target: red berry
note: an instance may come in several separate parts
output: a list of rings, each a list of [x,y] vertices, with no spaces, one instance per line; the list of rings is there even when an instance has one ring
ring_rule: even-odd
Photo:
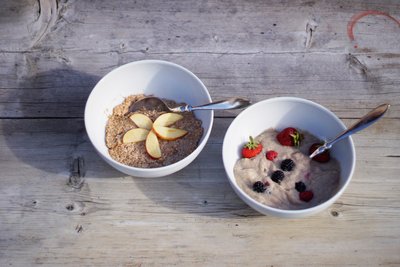
[[[271,161],[273,161],[278,155],[278,153],[276,151],[272,150],[268,151],[266,154],[266,158]]]
[[[263,146],[260,143],[256,142],[251,136],[249,137],[250,141],[243,147],[242,152],[242,156],[245,158],[251,158],[257,156],[262,150]]]
[[[280,144],[284,146],[299,146],[301,141],[303,137],[298,130],[292,127],[288,127],[283,130],[277,135],[277,139]]]
[[[311,191],[304,191],[299,193],[299,198],[303,201],[307,202],[311,201],[311,200],[313,197],[313,192]]]
[[[317,155],[313,157],[313,160],[318,161],[316,162],[324,163],[329,161],[330,159],[330,154],[328,150],[326,150],[320,154]],[[316,149],[322,145],[323,144],[315,143],[311,145],[309,149],[309,155],[311,155]]]

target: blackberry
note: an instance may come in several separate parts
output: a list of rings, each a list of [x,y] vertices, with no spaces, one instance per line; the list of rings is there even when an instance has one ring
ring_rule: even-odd
[[[283,180],[285,176],[283,172],[279,170],[275,171],[273,174],[272,172],[271,178],[274,182],[280,184],[282,180]]]
[[[297,182],[295,184],[295,189],[299,192],[304,192],[306,189],[306,185],[301,181]]]
[[[265,192],[266,188],[264,184],[265,183],[260,182],[262,181],[258,181],[254,183],[253,186],[253,191],[260,193],[261,193]]]
[[[284,171],[292,171],[295,166],[295,164],[293,160],[289,159],[286,159],[281,162],[281,169]]]

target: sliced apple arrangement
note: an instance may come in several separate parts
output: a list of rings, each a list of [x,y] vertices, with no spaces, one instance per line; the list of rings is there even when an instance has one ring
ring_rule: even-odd
[[[122,140],[124,144],[136,142],[145,141],[145,147],[147,152],[151,158],[156,159],[160,158],[162,155],[158,138],[163,140],[170,141],[176,140],[185,136],[188,132],[182,129],[167,127],[182,119],[183,117],[182,115],[174,113],[165,113],[159,116],[153,123],[151,119],[145,115],[139,113],[135,113],[129,117],[136,125],[139,128],[131,129],[125,133]]]

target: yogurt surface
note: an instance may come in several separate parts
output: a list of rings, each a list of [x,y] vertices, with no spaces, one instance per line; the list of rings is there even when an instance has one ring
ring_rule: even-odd
[[[234,173],[236,181],[240,188],[252,198],[259,202],[268,206],[281,209],[292,210],[304,209],[315,206],[327,200],[337,191],[340,178],[340,166],[336,159],[332,158],[326,163],[322,163],[311,160],[308,156],[309,147],[314,143],[320,143],[320,140],[308,132],[301,131],[304,137],[299,147],[283,146],[277,141],[276,136],[279,133],[272,128],[265,131],[254,139],[263,145],[263,151],[255,157],[251,158],[243,158],[237,161],[234,167]],[[286,159],[294,160],[295,166],[292,171],[284,171],[285,176],[279,185],[271,179],[272,173],[281,169],[281,162]],[[299,193],[295,187],[296,182],[302,181],[306,186],[306,190],[313,191],[313,197],[308,203],[299,198]],[[253,191],[253,183],[260,181],[267,185],[265,191],[261,193]],[[266,158],[266,151],[275,150],[279,154],[272,162]]]

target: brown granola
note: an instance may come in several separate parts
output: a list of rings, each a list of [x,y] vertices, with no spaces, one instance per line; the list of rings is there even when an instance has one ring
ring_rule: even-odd
[[[167,141],[159,139],[160,146],[162,153],[161,159],[152,159],[147,153],[145,147],[145,142],[129,143],[125,144],[121,141],[123,136],[129,129],[138,128],[130,119],[129,108],[131,104],[147,96],[144,95],[132,95],[124,99],[123,103],[115,107],[112,114],[109,118],[106,128],[106,144],[108,148],[110,156],[115,160],[119,162],[130,166],[144,168],[152,168],[165,166],[176,162],[186,157],[195,150],[203,134],[203,130],[201,122],[192,112],[179,113],[184,117],[169,127],[187,130],[188,134],[183,137],[173,141]],[[156,118],[166,112],[161,112],[153,110],[142,110],[138,112],[149,117],[154,123]],[[184,105],[184,103],[177,103],[173,101],[164,99],[165,102],[172,106]]]

